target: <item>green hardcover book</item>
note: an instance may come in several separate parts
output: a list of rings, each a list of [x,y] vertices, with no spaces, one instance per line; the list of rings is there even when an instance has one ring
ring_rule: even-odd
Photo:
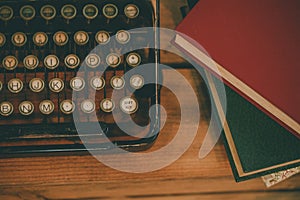
[[[227,98],[227,108],[223,132],[224,143],[236,181],[241,181],[275,172],[281,170],[290,168],[300,166],[300,139],[288,131],[263,112],[249,102],[229,87],[225,86],[225,90]],[[212,94],[216,107],[219,116],[224,116],[223,108],[216,103],[220,100],[218,94],[215,89],[216,87],[216,81],[221,81],[207,73],[206,73],[209,84],[209,88],[212,92]]]

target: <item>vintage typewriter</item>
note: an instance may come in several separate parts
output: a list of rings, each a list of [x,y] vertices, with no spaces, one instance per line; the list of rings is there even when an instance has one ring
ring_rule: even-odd
[[[145,69],[151,78],[159,79],[158,64],[159,58],[157,30],[159,19],[157,10],[159,2],[144,0],[1,0],[0,5],[0,155],[4,156],[25,153],[85,151],[86,147],[82,143],[81,137],[89,138],[95,149],[109,149],[117,147],[135,151],[147,148],[155,141],[159,127],[159,109],[149,109],[159,104],[159,85],[155,83],[145,85],[147,77],[133,71],[139,66],[148,64]],[[132,121],[140,127],[144,127],[141,132],[129,128],[130,133],[120,128],[120,124],[124,127]],[[92,126],[101,127],[101,131],[95,131]],[[153,27],[144,31],[136,28]]]

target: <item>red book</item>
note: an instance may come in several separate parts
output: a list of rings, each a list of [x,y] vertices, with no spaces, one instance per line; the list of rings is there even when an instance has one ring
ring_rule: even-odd
[[[175,44],[191,55],[197,61],[212,71],[216,72],[210,62],[206,62],[205,59],[212,59],[216,64],[224,82],[297,136],[300,137],[300,0],[200,0],[179,25],[176,30],[184,34],[177,34],[175,38]],[[196,49],[195,40],[208,52],[209,56]],[[188,37],[193,38],[192,42]]]

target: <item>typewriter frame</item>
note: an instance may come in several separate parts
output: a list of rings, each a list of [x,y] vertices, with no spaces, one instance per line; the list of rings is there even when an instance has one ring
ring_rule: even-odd
[[[73,130],[64,137],[60,138],[63,140],[65,139],[69,142],[60,144],[47,144],[39,145],[39,142],[44,140],[51,139],[52,135],[48,138],[26,138],[30,133],[22,136],[21,129],[31,128],[32,124],[27,124],[19,126],[9,125],[0,125],[0,138],[1,142],[0,149],[0,157],[6,157],[24,155],[36,155],[48,153],[65,152],[83,152],[96,150],[97,151],[101,150],[106,151],[118,147],[130,151],[138,151],[147,149],[153,144],[157,137],[157,134],[152,134],[159,131],[160,125],[159,116],[160,112],[158,107],[153,117],[156,121],[151,123],[149,137],[142,138],[135,140],[114,140],[108,143],[95,143],[95,147],[92,149],[88,149],[80,142],[76,127],[71,123],[61,124],[57,129],[50,125],[45,124],[41,125],[35,124],[36,128],[33,134],[37,134],[35,131],[46,131],[48,126],[56,132],[61,132],[62,129],[69,130]],[[153,24],[155,31],[155,45],[156,47],[153,51],[155,59],[155,65],[157,83],[159,79],[161,79],[158,66],[160,53],[159,50],[159,30],[156,28],[159,27],[159,0],[155,0],[155,8],[153,15]],[[152,104],[160,105],[160,86],[155,84],[155,92],[154,96],[150,97]],[[23,141],[26,141],[31,140],[32,145],[22,145]],[[32,5],[35,1],[22,0],[18,2],[27,2]],[[38,0],[35,2],[45,2],[50,3],[50,0]],[[6,1],[0,1],[0,7],[3,2],[16,2],[13,0]],[[79,0],[68,0],[65,2],[76,2]],[[7,128],[9,128],[9,132],[3,133]],[[6,142],[12,143],[14,145],[6,145]],[[111,0],[117,2],[121,0]],[[91,1],[95,3],[95,0]]]

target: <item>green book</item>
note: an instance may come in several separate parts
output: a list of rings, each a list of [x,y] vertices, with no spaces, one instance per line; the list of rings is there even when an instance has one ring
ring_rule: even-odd
[[[223,131],[224,144],[227,152],[234,176],[237,181],[242,181],[293,167],[300,166],[300,139],[298,138],[276,122],[271,118],[237,93],[229,87],[225,86],[224,85],[227,98],[227,105],[226,118]],[[208,88],[212,91],[216,88],[216,83],[221,81],[207,73],[206,73],[209,84]],[[218,115],[220,116],[224,115],[222,106],[218,106],[219,97],[216,91],[212,93]]]

